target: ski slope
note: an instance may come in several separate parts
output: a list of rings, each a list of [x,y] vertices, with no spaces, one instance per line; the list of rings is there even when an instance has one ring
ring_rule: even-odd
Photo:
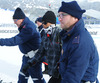
[[[7,46],[9,47],[5,46],[3,46],[1,47],[0,45],[0,80],[4,80],[3,81],[2,83],[17,83],[18,77],[18,75],[22,61],[22,55],[23,55],[19,50],[18,46],[13,46],[11,47]],[[15,36],[17,33],[18,35],[17,28],[13,23],[12,17],[13,13],[13,11],[6,10],[0,9],[0,38],[9,38]],[[100,56],[100,35],[97,36],[99,37],[94,37],[93,35],[93,38],[97,47],[99,54]],[[46,81],[47,83],[50,77],[47,75],[43,75]],[[98,77],[100,81],[100,72],[99,70]],[[29,79],[29,83],[32,83],[32,81],[33,80]],[[44,71],[44,64],[42,67]],[[98,27],[98,31],[100,31],[99,29]],[[99,69],[100,71],[100,67],[99,65]]]

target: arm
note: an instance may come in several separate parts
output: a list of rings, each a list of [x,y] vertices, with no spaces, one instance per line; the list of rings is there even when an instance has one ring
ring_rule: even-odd
[[[0,45],[3,46],[13,46],[21,44],[29,40],[29,39],[32,35],[33,34],[31,29],[29,29],[23,28],[21,32],[17,35],[11,38],[1,38],[0,41]]]
[[[21,38],[20,37],[16,35],[16,36],[11,38],[7,38],[3,39],[4,38],[0,39],[0,45],[3,46],[14,46],[22,43],[23,42]]]

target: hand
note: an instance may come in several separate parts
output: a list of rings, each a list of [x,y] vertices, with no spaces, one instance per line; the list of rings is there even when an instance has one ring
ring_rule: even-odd
[[[25,64],[22,68],[22,73],[24,73],[25,74],[30,67],[29,63]]]
[[[31,58],[33,59],[28,60],[27,64],[24,65],[22,69],[22,72],[25,74],[30,67],[35,65],[37,61],[35,58]]]
[[[53,76],[57,78],[59,78],[60,74],[59,73],[59,62],[57,62],[57,63],[53,70]]]

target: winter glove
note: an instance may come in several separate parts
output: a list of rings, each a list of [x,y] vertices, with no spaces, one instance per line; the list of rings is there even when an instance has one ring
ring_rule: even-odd
[[[53,76],[57,78],[59,78],[60,74],[59,73],[59,62],[56,63],[58,64],[54,67],[53,72]]]
[[[29,63],[25,64],[22,68],[22,73],[24,73],[25,74],[30,67]]]
[[[27,64],[25,64],[22,68],[22,72],[25,74],[30,67],[35,65],[37,62],[37,60],[33,57],[32,59],[28,60]]]

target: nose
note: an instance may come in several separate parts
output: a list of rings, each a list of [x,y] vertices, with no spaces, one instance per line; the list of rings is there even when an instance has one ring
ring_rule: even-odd
[[[58,20],[61,21],[62,21],[61,17],[59,17]]]

